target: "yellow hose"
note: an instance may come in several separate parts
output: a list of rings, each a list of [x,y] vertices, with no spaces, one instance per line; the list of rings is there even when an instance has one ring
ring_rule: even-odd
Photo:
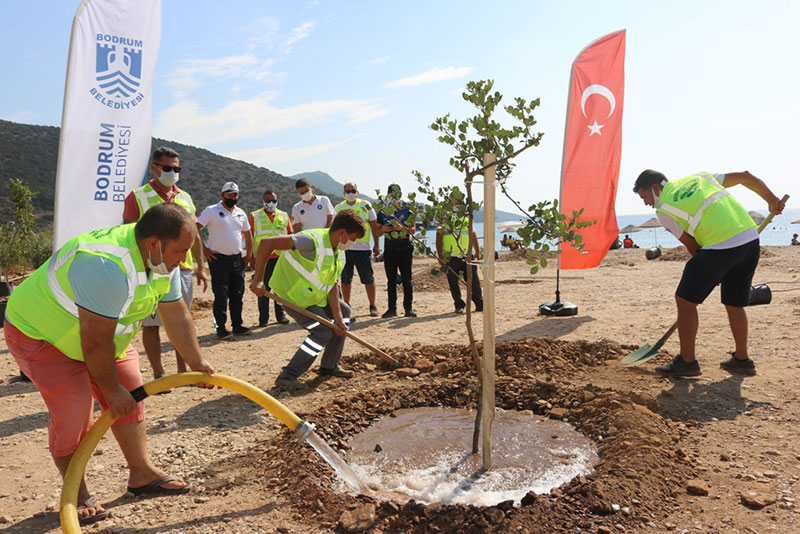
[[[205,373],[188,372],[165,376],[143,385],[144,394],[139,393],[140,399],[171,388],[199,383],[205,383],[225,388],[240,394],[257,403],[273,415],[294,432],[301,422],[298,416],[267,393],[248,383],[232,377],[218,374],[211,376]],[[95,422],[83,439],[74,453],[65,475],[60,504],[60,518],[63,534],[81,534],[77,511],[77,500],[80,483],[89,459],[100,440],[115,420],[107,409]]]

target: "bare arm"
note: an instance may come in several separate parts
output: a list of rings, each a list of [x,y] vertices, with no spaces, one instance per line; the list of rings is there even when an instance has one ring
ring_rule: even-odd
[[[474,229],[470,230],[470,237],[471,241],[474,251],[474,258],[477,260],[481,260],[481,252],[478,237]]]
[[[244,238],[245,242],[246,255],[245,260],[245,265],[248,265],[253,259],[253,238],[250,229],[241,233]]]
[[[326,218],[326,226],[324,227],[328,228],[331,226],[334,216],[330,214],[328,214]]]
[[[372,234],[374,244],[373,249],[373,253],[376,255],[380,253],[380,240],[379,227],[376,220],[371,220],[367,223],[371,226],[370,227]]]
[[[269,258],[275,250],[290,250],[294,248],[294,241],[292,237],[288,235],[284,236],[269,237],[262,239],[256,252],[255,265],[255,273],[250,287],[252,292],[260,296],[264,296],[263,280],[267,262]]]
[[[700,247],[694,238],[690,235],[685,232],[683,232],[679,238],[679,239],[685,246],[690,254],[693,256],[696,254]]]
[[[121,417],[135,410],[136,402],[127,390],[120,384],[115,366],[116,350],[114,343],[114,335],[118,320],[97,315],[78,306],[81,346],[86,366],[91,377],[102,393],[114,417]]]
[[[443,232],[441,229],[437,229],[436,235],[436,239],[435,243],[437,256],[442,257],[443,247]]]
[[[740,172],[726,173],[724,183],[726,188],[732,187],[739,184],[743,185],[747,188],[756,193],[767,202],[771,213],[779,214],[783,212],[784,206],[780,200],[769,188],[762,180],[747,171]]]
[[[196,275],[198,284],[202,284],[204,293],[207,290],[208,284],[208,279],[205,270],[204,247],[199,232],[198,232],[191,248],[193,257],[197,263],[197,270]]]

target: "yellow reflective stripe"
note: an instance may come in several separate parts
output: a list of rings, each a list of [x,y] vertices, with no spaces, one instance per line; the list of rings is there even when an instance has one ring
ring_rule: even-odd
[[[134,190],[134,194],[139,204],[140,210],[140,216],[151,207],[150,199],[154,197],[159,197],[158,193],[150,186],[149,191],[142,187]]]
[[[315,242],[317,259],[315,267],[313,271],[306,270],[300,263],[296,261],[292,254],[284,254],[282,255],[296,271],[319,290],[327,290],[331,287],[321,282],[319,278],[325,258],[330,256],[334,256],[333,251],[329,251],[324,245],[323,237],[315,232],[310,232],[304,235],[310,235]]]
[[[659,209],[667,212],[684,221],[688,221],[690,217],[687,212],[669,204],[660,204],[656,206],[657,211]]]

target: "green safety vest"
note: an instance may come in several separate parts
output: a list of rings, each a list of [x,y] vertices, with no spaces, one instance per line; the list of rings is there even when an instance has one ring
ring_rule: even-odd
[[[254,250],[257,251],[259,244],[264,238],[287,234],[288,215],[286,212],[276,209],[274,213],[274,219],[270,220],[269,216],[265,209],[260,209],[250,213],[254,221],[254,226],[253,230],[254,236]]]
[[[364,222],[365,233],[364,236],[356,241],[357,243],[370,241],[371,233],[371,226],[369,222],[369,213],[371,206],[367,201],[357,198],[354,205],[349,205],[346,200],[339,203],[335,206],[335,212],[338,213],[343,210],[348,209],[355,211],[360,216]]]
[[[9,300],[6,314],[11,324],[31,338],[47,341],[71,359],[84,361],[81,344],[78,308],[74,301],[74,294],[68,279],[69,268],[77,252],[85,252],[109,259],[118,265],[127,277],[128,297],[120,314],[114,336],[115,354],[117,358],[124,358],[126,349],[139,329],[141,320],[154,313],[161,298],[170,290],[170,275],[147,275],[145,264],[138,247],[134,232],[135,224],[127,224],[105,229],[97,230],[77,236],[71,239],[16,289]]]
[[[136,198],[139,209],[139,218],[150,208],[161,203],[166,202],[149,182],[141,187],[133,190],[134,197]],[[184,191],[178,189],[179,192],[172,198],[174,202],[182,207],[193,217],[197,211],[190,195]],[[192,270],[194,265],[192,252],[190,248],[187,252],[185,261],[181,263],[181,268],[185,270]]]
[[[692,236],[700,247],[707,247],[720,243],[756,226],[749,214],[729,192],[716,181],[711,173],[699,173],[678,180],[667,182],[663,188],[656,207],[657,212],[666,214],[678,222],[683,231]]]
[[[313,238],[316,246],[315,258],[311,260],[304,257],[297,251],[292,249],[282,251],[274,269],[269,285],[278,296],[304,308],[314,305],[325,307],[328,293],[337,282],[345,265],[331,245],[329,228],[306,230],[298,233],[308,235]]]
[[[462,217],[453,222],[453,232],[444,231],[442,239],[442,250],[444,257],[467,255],[470,240],[469,221],[467,217]]]

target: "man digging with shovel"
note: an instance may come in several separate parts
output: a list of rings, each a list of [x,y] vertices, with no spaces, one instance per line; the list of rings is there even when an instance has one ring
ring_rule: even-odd
[[[735,352],[719,365],[729,372],[752,376],[756,374],[755,366],[748,353],[748,323],[744,307],[748,304],[751,283],[760,255],[759,235],[756,225],[746,211],[726,189],[740,183],[760,196],[768,203],[771,214],[781,214],[785,202],[775,196],[765,183],[747,171],[723,174],[700,173],[670,182],[662,173],[652,170],[644,170],[638,177],[633,188],[647,206],[655,207],[660,223],[684,244],[692,257],[687,263],[675,294],[678,313],[678,329],[680,340],[680,353],[671,363],[654,368],[659,374],[676,377],[693,377],[702,374],[695,356],[695,344],[698,327],[697,305],[703,302],[717,285],[721,284],[721,301],[725,305],[735,345]]]
[[[310,333],[305,339],[289,362],[282,370],[275,382],[276,387],[294,390],[310,389],[307,384],[297,379],[308,370],[319,353],[323,352],[319,373],[322,378],[332,377],[352,378],[353,371],[340,368],[338,364],[342,355],[350,312],[349,306],[340,299],[338,284],[344,265],[341,252],[348,249],[365,234],[364,220],[352,210],[344,210],[337,214],[329,228],[305,230],[292,235],[264,238],[257,250],[255,274],[250,289],[258,296],[266,296],[263,279],[267,260],[274,251],[282,251],[269,282],[270,287],[278,297],[324,318],[332,320],[338,330],[334,331],[291,308],[286,308],[286,313]]]

